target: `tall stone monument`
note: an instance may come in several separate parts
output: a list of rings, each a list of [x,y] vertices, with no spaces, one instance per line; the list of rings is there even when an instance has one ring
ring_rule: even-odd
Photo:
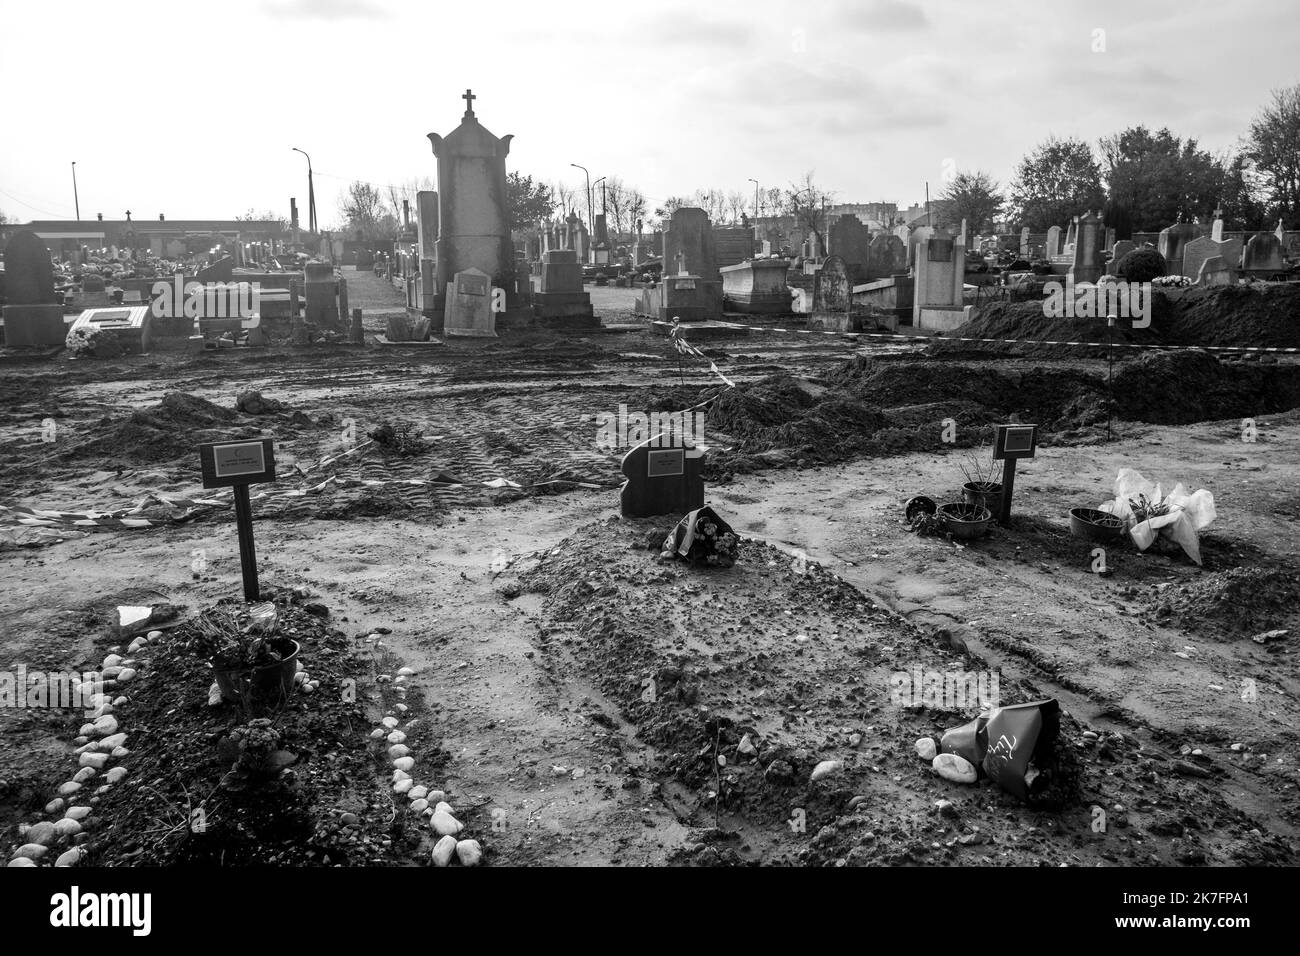
[[[469,89],[463,96],[467,105],[460,125],[445,137],[432,133],[427,134],[437,161],[438,234],[436,241],[433,312],[438,318],[445,314],[448,286],[455,274],[475,268],[490,278],[491,285],[507,290],[507,311],[518,307],[514,248],[511,238],[507,202],[505,161],[513,135],[498,138],[480,124],[472,107],[475,97]]]

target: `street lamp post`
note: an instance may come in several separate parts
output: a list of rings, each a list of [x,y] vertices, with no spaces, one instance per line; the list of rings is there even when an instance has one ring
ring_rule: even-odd
[[[71,161],[72,173],[72,177],[74,189],[74,204],[76,212],[76,219],[80,222],[79,204],[79,200],[77,188],[76,173],[75,169],[76,161]]]
[[[570,165],[583,170],[586,177],[586,186],[589,226],[589,230],[594,232],[594,222],[592,218],[592,199],[591,184],[589,172],[586,167],[572,162]]]
[[[755,187],[754,212],[755,226],[756,230],[758,225],[759,205],[759,182],[755,179],[749,178],[750,182],[754,183]]]
[[[314,196],[314,188],[312,168],[310,157],[304,150],[295,147],[291,150],[302,153],[307,159],[308,165],[309,197],[309,231],[314,235],[317,230],[316,206]]]
[[[595,182],[592,187],[593,189],[593,201],[594,199],[594,187],[600,184],[602,192],[602,215],[606,214],[605,188],[602,184],[606,182],[606,177],[602,177]]]

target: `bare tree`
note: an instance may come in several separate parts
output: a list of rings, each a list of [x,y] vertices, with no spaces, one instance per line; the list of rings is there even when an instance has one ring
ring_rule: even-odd
[[[605,208],[608,227],[612,235],[629,234],[633,231],[636,219],[644,217],[646,210],[646,201],[644,195],[637,189],[626,184],[618,177],[609,177],[605,184]]]
[[[577,189],[557,180],[552,186],[552,193],[555,199],[561,218],[567,218],[569,214],[576,209]]]
[[[736,224],[740,223],[748,205],[747,198],[742,192],[732,190],[726,194],[726,212],[729,222]]]
[[[385,208],[384,198],[376,187],[363,181],[353,181],[339,197],[339,209],[344,221],[344,229],[354,235],[359,234],[364,239],[371,240],[387,234]]]
[[[794,183],[784,192],[784,214],[794,217],[796,229],[809,231],[817,236],[820,248],[825,249],[825,208],[831,204],[833,193],[821,189],[814,183],[814,171],[807,171],[799,183]]]

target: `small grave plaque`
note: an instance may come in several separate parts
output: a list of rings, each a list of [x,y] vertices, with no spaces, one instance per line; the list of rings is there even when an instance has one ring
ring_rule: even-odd
[[[1002,484],[1003,505],[1000,523],[1007,524],[1010,516],[1015,474],[1015,462],[1019,459],[1030,459],[1035,457],[1037,438],[1037,424],[1006,424],[997,426],[994,445],[993,458],[1004,460],[1004,471]]]
[[[685,469],[684,449],[671,449],[667,450],[648,451],[647,469],[647,477],[661,477],[677,475],[684,475]]]
[[[275,480],[274,448],[272,439],[251,440],[206,443],[199,446],[203,484],[205,488],[232,486],[235,504],[245,600],[258,601],[260,596],[252,529],[251,507],[248,489],[249,483]]]

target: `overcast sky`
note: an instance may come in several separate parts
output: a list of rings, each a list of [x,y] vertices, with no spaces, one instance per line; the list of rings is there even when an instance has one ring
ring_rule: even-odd
[[[753,183],[785,187],[807,170],[840,201],[921,201],[927,179],[937,194],[945,169],[985,169],[1005,183],[1022,155],[1051,133],[1095,140],[1131,124],[1165,125],[1215,151],[1235,146],[1271,89],[1300,83],[1300,10],[1292,0],[1092,0],[1085,2],[926,0],[744,0],[658,0],[648,3],[344,0],[116,0],[0,0],[0,208],[13,220],[74,217],[70,162],[76,160],[82,215],[228,219],[252,207],[288,216],[288,196],[296,196],[306,222],[305,161],[293,145],[311,153],[321,225],[336,224],[339,192],[353,178],[384,184],[435,174],[427,132],[448,133],[458,124],[470,86],[479,120],[497,136],[514,133],[507,169],[581,185],[575,162],[640,187],[651,203],[704,186],[752,193]]]

